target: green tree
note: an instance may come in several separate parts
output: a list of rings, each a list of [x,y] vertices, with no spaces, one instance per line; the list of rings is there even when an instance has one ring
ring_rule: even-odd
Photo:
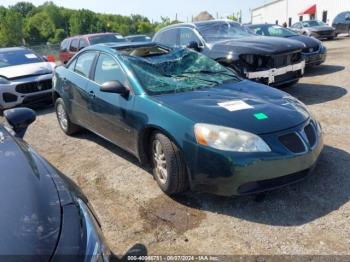
[[[229,15],[231,16],[227,16],[227,20],[228,19],[235,21],[238,21],[237,17],[234,15]]]
[[[164,27],[168,26],[172,24],[180,23],[180,21],[176,20],[172,20],[168,17],[161,17],[161,22],[156,24],[155,27],[155,32],[157,32]]]
[[[35,7],[32,3],[28,2],[19,2],[9,8],[12,9],[16,11],[22,15],[22,17],[24,17],[26,16],[35,9]]]
[[[154,27],[150,22],[142,21],[140,22],[138,22],[137,27],[137,33],[145,34],[149,34],[153,32],[154,31]]]
[[[23,20],[21,14],[14,10],[10,9],[6,11],[6,12],[2,17],[0,23],[0,46],[2,47],[15,46],[22,45],[23,37],[23,29],[22,31]]]
[[[61,29],[56,29],[55,32],[54,37],[50,42],[54,44],[59,43],[65,38],[67,37],[67,35],[65,31],[66,30],[59,28]]]
[[[89,10],[81,9],[83,10],[78,10],[75,14],[71,16],[69,21],[70,27],[70,34],[72,35],[83,34],[92,33],[94,32],[96,28],[95,26],[98,20],[96,14]]]
[[[25,33],[25,38],[28,43],[33,44],[37,44],[47,42],[50,38],[54,38],[55,32],[56,29],[54,24],[47,13],[45,12],[40,12],[33,15],[35,16],[30,17],[26,20],[26,24],[24,29]]]

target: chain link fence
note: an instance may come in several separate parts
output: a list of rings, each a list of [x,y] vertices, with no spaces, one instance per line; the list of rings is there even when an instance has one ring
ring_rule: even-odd
[[[39,44],[41,45],[37,45],[27,46],[27,47],[32,50],[38,54],[43,56],[54,55],[54,56],[57,62],[58,60],[58,58],[59,44]]]

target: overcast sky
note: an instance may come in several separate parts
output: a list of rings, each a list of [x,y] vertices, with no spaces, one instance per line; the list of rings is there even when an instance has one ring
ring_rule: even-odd
[[[250,14],[249,9],[257,6],[268,1],[265,0],[91,0],[84,0],[52,0],[56,5],[76,9],[86,8],[96,12],[127,15],[134,14],[140,14],[146,16],[150,19],[155,21],[159,21],[161,16],[167,16],[174,20],[177,13],[178,19],[182,21],[191,20],[191,15],[196,15],[200,12],[206,10],[214,16],[216,16],[217,12],[220,17],[225,17],[242,9],[243,22],[250,22]],[[19,1],[14,0],[1,0],[0,5],[8,6],[9,5],[13,5]],[[35,5],[40,5],[46,1],[40,0],[32,0],[31,2]]]

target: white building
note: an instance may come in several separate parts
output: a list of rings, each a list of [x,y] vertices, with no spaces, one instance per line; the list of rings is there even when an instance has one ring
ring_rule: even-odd
[[[332,24],[334,18],[340,13],[344,11],[350,11],[350,0],[274,0],[251,10],[251,21],[253,24],[262,23],[275,23],[281,25],[285,23],[289,26],[301,20],[310,20],[315,19],[323,21],[329,24]]]

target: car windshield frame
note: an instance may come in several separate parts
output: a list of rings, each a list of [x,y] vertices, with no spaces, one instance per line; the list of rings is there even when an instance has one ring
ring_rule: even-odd
[[[88,39],[91,45],[99,44],[104,43],[114,43],[127,42],[127,40],[122,36],[118,34],[99,34],[101,35],[97,35],[89,36]],[[112,40],[114,41],[111,41]]]
[[[3,68],[13,66],[17,66],[27,64],[31,64],[45,62],[42,57],[41,57],[34,52],[30,50],[24,49],[15,49],[17,50],[0,51],[0,68]]]
[[[255,35],[238,23],[233,21],[214,21],[216,22],[211,22],[197,25],[197,30],[206,41],[210,41],[212,39],[218,39],[222,38],[226,39],[239,38],[253,36]]]
[[[167,53],[155,54],[148,56],[135,56],[119,52],[118,56],[127,66],[133,74],[144,91],[149,95],[158,95],[191,91],[218,86],[231,81],[238,82],[242,80],[232,71],[223,66],[217,62],[197,52],[184,48],[169,49]]]
[[[316,20],[311,20],[309,21],[303,21],[302,23],[303,27],[309,28],[308,27],[322,26],[326,26],[328,25],[324,23],[324,22]]]

